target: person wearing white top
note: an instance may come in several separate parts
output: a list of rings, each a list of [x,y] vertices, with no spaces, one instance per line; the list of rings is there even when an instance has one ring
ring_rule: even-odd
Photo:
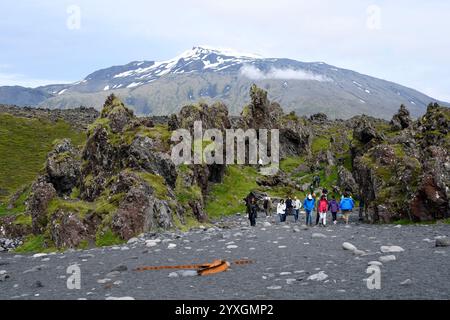
[[[277,208],[277,214],[278,214],[280,218],[280,222],[285,221],[284,216],[285,218],[286,212],[286,206],[284,200],[282,200],[278,203]]]
[[[301,210],[302,204],[301,202],[296,196],[293,203],[294,210],[294,214],[295,222],[297,223],[299,218],[300,208]]]

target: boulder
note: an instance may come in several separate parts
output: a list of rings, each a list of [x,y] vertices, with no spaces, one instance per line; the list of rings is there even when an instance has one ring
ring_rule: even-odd
[[[328,275],[323,271],[318,272],[320,273],[314,274],[312,275],[307,278],[307,280],[312,281],[323,281],[327,279],[328,277]]]
[[[113,94],[111,94],[106,100],[101,114],[101,118],[105,118],[109,119],[109,126],[113,133],[118,133],[122,131],[125,127],[132,120],[134,116],[133,111],[125,107],[122,101]]]
[[[421,181],[411,202],[411,212],[417,220],[423,221],[437,219],[441,219],[450,217],[449,193],[450,177],[450,157],[447,150],[439,146],[430,146],[425,151],[423,168],[424,172],[421,178]]]
[[[358,186],[351,172],[344,167],[339,165],[338,170],[338,178],[337,182],[338,186],[341,190],[351,190],[352,194],[358,192]]]
[[[81,163],[79,159],[80,156],[73,146],[69,139],[64,139],[64,140],[57,142],[53,151],[49,153],[46,163],[46,169],[47,179],[53,186],[59,195],[70,194],[73,188],[79,185],[79,180]]]
[[[346,242],[342,244],[342,246],[344,250],[352,251],[352,252],[357,250],[357,247],[350,243]]]
[[[145,232],[156,231],[173,227],[172,214],[174,213],[168,202],[157,198],[152,187],[142,181],[139,185],[130,187],[125,197],[121,202],[118,209],[114,215],[112,221],[112,229],[116,234],[120,235],[123,240],[128,240],[137,235]]]
[[[31,188],[31,192],[27,202],[26,214],[31,215],[32,219],[32,229],[34,234],[39,234],[43,233],[48,222],[47,215],[47,209],[50,203],[57,193],[53,185],[47,181],[45,177],[41,177],[35,182],[34,182]]]
[[[381,252],[386,253],[396,253],[402,252],[406,251],[402,248],[398,246],[383,246],[380,248]]]
[[[353,132],[353,138],[363,144],[367,144],[374,140],[379,140],[382,138],[375,128],[374,127],[372,123],[369,119],[368,117],[363,116],[357,122]]]
[[[82,241],[87,239],[88,235],[88,229],[87,227],[77,213],[61,210],[59,210],[52,215],[50,223],[50,230],[51,238],[55,244],[59,248],[76,248],[80,245]]]
[[[408,128],[412,126],[413,122],[410,116],[409,110],[402,104],[397,114],[394,115],[390,123],[392,129],[395,130],[403,130]]]
[[[436,247],[450,247],[450,238],[439,238],[437,239],[436,240]]]
[[[379,259],[380,262],[384,263],[392,261],[395,261],[396,259],[395,255],[388,255],[386,256],[381,256]]]
[[[311,115],[310,118],[311,121],[316,123],[319,124],[324,124],[328,122],[328,118],[326,114],[322,113],[316,113],[318,114]]]
[[[177,177],[177,172],[174,164],[169,155],[163,152],[157,151],[158,149],[154,140],[148,137],[137,136],[132,143],[129,148],[127,160],[129,167],[146,171],[150,173],[162,176],[170,187],[174,188]]]
[[[21,219],[19,218],[27,215],[26,214],[22,214],[17,216],[15,215],[4,216],[0,217],[0,238],[11,239],[19,239],[25,236],[32,234],[32,228],[29,224],[19,223],[16,222],[17,219]],[[8,249],[10,248],[4,247]]]

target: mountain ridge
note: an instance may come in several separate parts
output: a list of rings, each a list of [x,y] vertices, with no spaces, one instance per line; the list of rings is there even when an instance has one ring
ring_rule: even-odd
[[[171,59],[160,61],[137,61],[98,70],[90,74],[80,81],[70,84],[43,86],[35,89],[47,95],[34,105],[51,108],[72,108],[82,105],[99,109],[107,96],[113,92],[118,95],[140,115],[165,115],[179,111],[183,105],[204,101],[221,100],[228,105],[232,114],[239,115],[246,102],[246,94],[253,82],[269,91],[272,99],[279,101],[289,111],[294,111],[301,115],[310,115],[322,111],[332,118],[349,118],[355,115],[365,114],[390,119],[401,104],[407,105],[414,117],[422,115],[430,102],[438,102],[449,107],[449,104],[430,97],[415,90],[398,84],[320,62],[304,62],[283,58],[266,58],[253,54],[243,54],[226,49],[217,49],[207,46],[196,46]],[[19,104],[9,100],[9,104]]]

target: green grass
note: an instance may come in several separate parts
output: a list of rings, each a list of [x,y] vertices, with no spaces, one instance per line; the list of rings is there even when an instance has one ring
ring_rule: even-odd
[[[291,121],[297,122],[299,119],[300,118],[296,115],[295,111],[293,111],[288,114],[284,115],[281,121],[285,123]]]
[[[14,223],[16,225],[22,225],[31,226],[32,224],[32,219],[31,215],[27,215],[23,213],[17,215],[15,220]]]
[[[392,146],[395,154],[397,158],[402,158],[406,156],[406,154],[403,146],[399,144]]]
[[[338,168],[335,166],[334,165],[331,169],[331,173],[327,176],[325,174],[325,170],[321,170],[319,174],[319,175],[321,179],[321,185],[329,190],[332,190],[332,187],[337,184],[338,174]]]
[[[178,201],[180,203],[183,205],[187,205],[188,204],[190,200],[196,200],[201,199],[202,195],[202,193],[200,187],[196,185],[188,188],[189,187],[182,186],[182,184],[178,182],[178,178],[177,180],[177,185],[175,190],[175,194]]]
[[[345,168],[351,172],[353,171],[351,155],[350,154],[346,154],[343,158],[344,159],[344,163],[343,164],[344,168]]]
[[[109,246],[118,245],[125,243],[126,242],[117,235],[113,233],[111,229],[107,229],[106,231],[101,231],[97,233],[96,238],[96,246],[99,247]]]
[[[77,213],[81,220],[88,214],[95,212],[102,215],[107,215],[116,211],[121,200],[125,197],[125,193],[120,193],[112,196],[108,196],[107,194],[103,194],[94,202],[90,202],[84,201],[77,199],[69,199],[55,198],[51,200],[48,206],[47,212],[49,217],[57,211],[62,209],[67,212]]]
[[[169,200],[169,197],[168,188],[164,179],[162,176],[157,175],[144,172],[137,172],[137,174],[149,184],[154,190],[157,198],[161,199],[162,200]]]
[[[110,120],[107,118],[98,118],[96,121],[88,126],[88,130],[87,131],[89,136],[93,134],[93,133],[97,127],[101,127],[106,128],[109,133],[111,130],[109,124],[110,126]]]
[[[249,116],[250,112],[250,106],[246,105],[248,106],[244,106],[241,114],[243,116],[241,117],[245,117]]]
[[[45,236],[43,235],[29,235],[31,236],[26,237],[24,243],[19,247],[15,249],[16,254],[17,253],[44,253],[57,252],[58,250],[57,249],[51,241],[47,240]]]
[[[125,143],[129,145],[132,143],[136,136],[144,136],[148,137],[152,139],[161,141],[163,148],[168,151],[170,148],[170,141],[172,133],[169,130],[167,125],[158,124],[153,127],[140,126],[131,130],[126,130],[123,134],[122,138]]]
[[[14,215],[24,213],[26,210],[26,206],[25,202],[27,199],[30,193],[30,188],[28,187],[22,191],[20,195],[17,199],[13,204],[13,208],[11,209],[7,209],[8,205],[6,204],[7,203],[3,204],[0,203],[0,216],[9,215]]]
[[[288,187],[283,187],[277,186],[279,187],[275,187],[270,190],[266,191],[266,192],[270,197],[275,198],[281,198],[285,199],[288,196],[293,197],[297,196],[300,200],[304,196],[303,192],[300,192]]]
[[[311,148],[313,153],[317,153],[321,151],[328,150],[330,147],[330,143],[331,145],[330,139],[326,137],[319,136],[315,138],[314,137]]]
[[[156,124],[153,128],[148,128],[148,133],[147,133],[150,138],[157,139],[161,140],[164,144],[169,144],[170,139],[172,134],[169,130],[167,125]]]
[[[42,168],[48,154],[52,149],[55,139],[70,138],[75,146],[80,145],[85,141],[85,134],[75,130],[67,123],[63,121],[52,122],[40,119],[30,119],[17,117],[7,114],[0,114],[0,202],[5,202],[10,195],[23,186],[31,183],[36,177],[40,169]]]
[[[183,225],[177,215],[174,215],[173,218],[174,224],[176,229],[181,231],[182,232],[187,232],[194,228],[199,226],[202,225],[204,226],[208,224],[202,223],[200,223],[196,218],[189,214],[184,216],[185,223]]]
[[[393,223],[393,224],[398,225],[433,225],[437,223],[437,221],[435,220],[428,221],[416,222],[406,219],[400,219],[402,220],[398,220],[394,222]],[[442,221],[445,223],[450,223],[450,222],[448,222]]]
[[[305,157],[290,157],[280,161],[280,169],[285,172],[287,173],[291,173],[302,164],[306,163],[305,162]]]
[[[55,198],[49,203],[47,211],[50,216],[58,210],[63,210],[67,212],[78,213],[81,219],[86,216],[90,212],[95,211],[96,207],[95,203],[87,202],[79,200],[66,200],[59,198]]]
[[[90,245],[89,247],[89,241],[87,240],[82,240],[78,246],[77,249],[85,250],[89,249]]]
[[[244,198],[252,191],[259,188],[256,182],[256,178],[259,176],[255,168],[250,167],[228,166],[227,171],[222,184],[214,184],[206,201],[206,211],[210,217],[219,217],[222,215],[231,215],[240,212],[245,212],[245,206],[242,200]]]

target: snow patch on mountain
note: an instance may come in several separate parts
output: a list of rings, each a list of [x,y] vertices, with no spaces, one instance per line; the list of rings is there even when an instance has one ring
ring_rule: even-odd
[[[128,88],[132,88],[140,86],[142,83],[138,82],[139,83],[134,82],[132,83],[126,87]]]
[[[149,66],[144,68],[140,67],[143,62],[134,65],[134,68],[120,73],[113,76],[114,79],[123,78],[135,77],[139,79],[153,79],[161,77],[168,74],[177,74],[188,73],[194,71],[220,71],[232,66],[259,59],[263,57],[253,54],[249,54],[239,53],[230,49],[218,49],[206,46],[199,46],[186,51],[172,59],[162,61],[154,62]]]

